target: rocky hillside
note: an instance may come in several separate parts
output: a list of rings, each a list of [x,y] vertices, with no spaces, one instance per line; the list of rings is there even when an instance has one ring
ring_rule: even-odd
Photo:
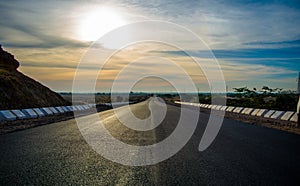
[[[18,71],[19,63],[14,57],[13,55],[3,50],[0,44],[0,110],[7,109],[16,109],[27,108],[42,107],[55,106],[66,105],[71,104],[65,100],[59,95],[40,83],[25,75]]]

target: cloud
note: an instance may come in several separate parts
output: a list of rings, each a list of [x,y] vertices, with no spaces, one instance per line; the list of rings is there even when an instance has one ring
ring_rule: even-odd
[[[290,47],[286,48],[259,48],[237,49],[232,49],[224,50],[220,49],[216,50],[208,51],[203,50],[199,51],[188,51],[189,54],[194,57],[205,58],[212,58],[211,51],[217,59],[225,60],[229,61],[233,61],[237,63],[246,64],[244,63],[259,65],[259,64],[268,66],[272,66],[285,67],[290,69],[299,70],[300,72],[300,67],[297,65],[300,58],[300,47]],[[186,52],[178,50],[174,50],[172,51],[152,51],[155,53],[167,54],[171,55],[180,56],[190,56]]]
[[[8,22],[2,23],[0,21],[1,27],[0,31],[1,30],[3,34],[0,35],[0,41],[1,39],[3,45],[7,47],[24,48],[46,48],[63,47],[61,46],[73,48],[74,47],[87,47],[92,43],[90,42],[85,42],[73,39],[62,37],[58,35],[48,35],[40,31],[35,27],[31,27],[27,25],[20,24],[12,22]]]
[[[100,6],[111,6],[116,8],[125,18],[129,22],[138,20],[155,19],[174,22],[185,26],[195,32],[207,42],[213,49],[228,48],[243,48],[262,41],[265,43],[271,42],[290,41],[299,39],[300,11],[299,2],[295,1],[271,1],[267,0],[263,1],[210,1],[206,0],[198,1],[169,0],[163,1],[154,0],[146,1],[136,0],[132,1],[124,0],[118,0],[107,2],[98,0],[82,2],[83,1],[49,1],[43,2],[31,0],[26,2],[20,1],[10,1],[10,3],[0,3],[0,15],[2,19],[0,21],[1,35],[0,39],[12,47],[19,45],[26,47],[52,47],[65,45],[68,46],[85,46],[89,44],[73,40],[76,35],[75,30],[81,15],[95,7]],[[3,28],[16,30],[24,34],[22,37],[28,37],[27,42],[31,41],[33,43],[25,44],[19,40],[11,43],[11,38],[14,38],[15,34],[10,37],[11,32],[3,30]],[[260,46],[264,47],[266,44]]]
[[[296,78],[298,74],[297,70],[289,69],[282,66],[268,66],[260,64],[243,63],[228,61],[219,60],[224,74],[227,85],[229,89],[227,90],[231,91],[233,87],[238,87],[247,86],[250,88],[254,87],[259,88],[266,85],[268,86],[294,90],[296,87]]]
[[[72,77],[78,63],[90,43],[82,41],[77,37],[76,32],[81,17],[93,9],[102,6],[110,6],[115,8],[129,23],[139,20],[153,19],[173,22],[184,26],[196,33],[207,43],[221,64],[228,82],[232,86],[247,84],[253,85],[271,82],[275,86],[277,81],[279,86],[291,88],[295,83],[290,80],[300,68],[298,64],[300,57],[300,18],[300,3],[296,0],[287,1],[279,0],[265,0],[261,1],[255,0],[218,0],[214,1],[206,0],[193,0],[189,1],[179,0],[167,0],[163,1],[155,0],[144,1],[140,0],[114,0],[109,2],[102,0],[80,1],[82,0],[47,1],[27,0],[29,1],[14,0],[0,2],[0,42],[12,52],[21,62],[21,70],[50,86],[56,90],[64,90],[68,83],[72,84]],[[189,61],[188,57],[184,52],[174,49],[154,48],[148,51],[151,55],[166,56],[184,66],[198,83],[203,83],[199,77],[203,78],[203,73],[193,71],[194,67]],[[124,66],[126,62],[130,62],[136,56],[124,55],[119,58],[114,58],[112,63],[104,68],[106,81],[113,79],[113,75]],[[154,60],[148,63],[133,65],[132,73],[145,72],[148,68],[168,69]],[[203,60],[209,60],[211,56],[210,51],[191,51],[190,54]],[[94,69],[94,63],[84,65],[87,74]],[[169,69],[168,73],[176,77],[176,72]],[[146,47],[138,47],[139,50],[145,51]],[[188,45],[190,41],[183,41]]]
[[[22,2],[14,1],[10,2],[12,3],[0,3],[0,29],[1,33],[0,38],[1,44],[7,47],[24,48],[52,48],[64,46],[65,47],[87,47],[92,43],[77,40],[67,36],[64,32],[68,29],[69,22],[64,21],[72,21],[66,12],[64,16],[61,12],[64,7],[60,8],[56,16],[53,11],[55,6],[49,2],[43,3],[35,1]],[[56,2],[57,7],[62,3]],[[65,17],[65,20],[61,19]]]
[[[300,39],[295,40],[279,41],[257,41],[253,42],[243,43],[243,45],[254,46],[263,46],[280,47],[289,47],[287,46],[292,47],[294,46],[299,47],[300,45]]]

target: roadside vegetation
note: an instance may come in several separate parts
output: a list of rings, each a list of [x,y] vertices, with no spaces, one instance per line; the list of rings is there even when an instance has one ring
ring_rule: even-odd
[[[260,89],[255,88],[249,89],[246,87],[234,88],[234,92],[227,93],[226,98],[228,106],[258,108],[273,110],[292,111],[296,111],[296,108],[298,100],[298,95],[295,91],[285,90],[278,88],[271,88],[267,86],[264,86]],[[145,100],[154,95],[163,98],[167,102],[182,101],[191,102],[195,102],[198,95],[199,103],[211,104],[211,93],[189,93],[181,94],[183,100],[181,100],[178,93],[157,93],[153,94],[140,92],[132,92],[129,96],[129,101],[134,103],[139,102]],[[111,102],[111,95],[108,93],[97,93],[95,96],[96,103],[98,104]],[[128,97],[125,96],[125,94],[113,95],[113,102],[119,102],[128,101]],[[77,104],[92,103],[94,100],[87,100],[91,97],[87,94],[82,94],[82,100]],[[62,96],[67,100],[71,102],[72,100],[72,93],[61,93]],[[219,95],[220,97],[224,97],[224,95]]]
[[[254,88],[250,89],[246,87],[234,88],[234,92],[227,93],[226,98],[226,106],[246,107],[255,108],[259,108],[271,110],[292,111],[296,111],[296,107],[298,102],[299,97],[296,91],[286,90],[279,88],[271,88],[267,86],[264,86],[260,89]],[[199,103],[207,104],[211,104],[211,93],[198,93]],[[162,94],[158,96],[162,97],[168,101],[180,101],[179,94]],[[191,93],[185,93],[184,96],[184,100],[181,101],[194,102],[194,98],[198,95]],[[221,94],[216,96],[225,97]]]
[[[234,88],[234,92],[227,94],[227,105],[232,106],[244,107],[257,108],[269,109],[287,111],[296,111],[296,108],[299,96],[295,91],[285,90],[278,88],[270,88],[267,86],[263,86],[260,90],[253,88],[252,90],[245,87],[238,88]],[[210,95],[203,94],[199,94],[199,102],[204,103],[210,104],[211,99]]]

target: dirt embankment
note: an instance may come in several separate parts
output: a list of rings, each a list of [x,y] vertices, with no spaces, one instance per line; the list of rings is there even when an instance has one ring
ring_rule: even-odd
[[[61,96],[35,80],[23,74],[17,70],[20,64],[14,57],[13,55],[3,50],[0,44],[0,110],[17,109],[30,108],[39,107],[43,107],[69,105],[70,103],[61,97]]]

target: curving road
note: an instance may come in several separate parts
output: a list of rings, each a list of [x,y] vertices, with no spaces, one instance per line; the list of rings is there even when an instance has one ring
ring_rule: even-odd
[[[197,127],[190,140],[177,154],[166,160],[155,165],[141,166],[136,167],[123,165],[107,160],[94,151],[85,141],[79,130],[75,120],[71,120],[7,134],[0,136],[0,177],[1,185],[299,185],[300,181],[299,173],[300,167],[300,137],[293,134],[243,123],[227,119],[224,120],[223,125],[217,137],[210,147],[203,152],[198,152],[198,146],[209,118],[209,114],[201,113]],[[130,106],[130,109],[137,118],[143,120],[140,124],[148,127],[146,131],[131,130],[129,127],[140,127],[135,119],[130,116],[128,107],[118,107],[118,120],[113,110],[79,118],[86,124],[78,126],[84,131],[84,135],[94,136],[94,143],[100,140],[103,148],[109,151],[113,149],[117,157],[133,161],[140,161],[135,153],[125,149],[120,150],[114,144],[101,142],[108,140],[104,133],[102,125],[95,119],[98,114],[103,121],[103,125],[112,136],[131,146],[153,145],[170,136],[175,129],[180,115],[180,107],[170,105],[166,107],[160,106],[157,98],[152,98],[144,102]],[[165,109],[166,115],[161,124],[153,129],[160,120]],[[195,114],[193,109],[184,108],[184,112]],[[128,126],[121,124],[119,120],[126,122]]]

